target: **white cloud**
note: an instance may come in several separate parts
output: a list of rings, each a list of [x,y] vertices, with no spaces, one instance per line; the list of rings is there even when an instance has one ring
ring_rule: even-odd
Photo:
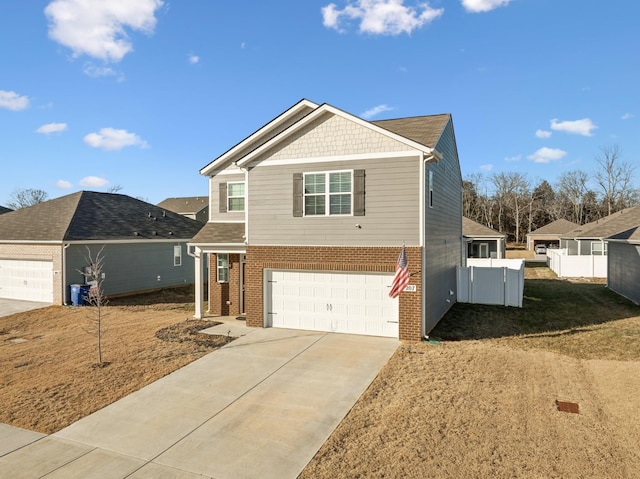
[[[245,49],[246,47],[246,42],[242,41],[244,42],[241,42],[240,47],[241,49]]]
[[[360,21],[359,32],[380,35],[398,35],[402,33],[410,34],[413,30],[419,28],[441,16],[444,12],[444,8],[436,9],[432,8],[427,2],[421,3],[414,7],[404,5],[404,0],[350,0],[343,9],[339,9],[335,3],[331,3],[321,9],[323,20],[323,25],[328,28],[332,28],[338,31],[344,31],[341,25],[344,21],[353,20]]]
[[[64,180],[58,180],[56,183],[56,187],[63,189],[68,189],[72,188],[72,184],[68,181]]]
[[[49,38],[71,49],[74,57],[85,55],[107,61],[117,62],[134,49],[124,28],[151,34],[156,25],[155,11],[163,5],[163,0],[58,0],[53,0],[47,6],[44,11],[49,21]]]
[[[518,156],[506,157],[505,160],[507,162],[518,162],[520,161],[522,157],[521,155],[516,155]]]
[[[189,54],[188,56],[188,60],[190,64],[195,64],[199,63],[200,59],[200,57],[196,55],[192,54]]]
[[[141,148],[146,148],[148,147],[147,143],[136,134],[130,133],[125,130],[109,128],[103,128],[97,133],[93,133],[87,134],[84,138],[85,143],[95,148],[101,148],[107,150],[118,150],[128,146],[137,146]]]
[[[385,104],[382,104],[370,109],[361,114],[362,118],[368,119],[373,117],[381,113],[388,111],[392,111],[394,109]]]
[[[39,127],[35,132],[40,133],[47,135],[54,133],[60,133],[67,130],[67,123],[48,123],[50,124],[45,124]]]
[[[22,96],[12,91],[8,91],[0,90],[0,108],[5,108],[14,111],[18,111],[26,109],[29,105],[29,98],[26,96]]]
[[[493,170],[493,164],[484,164],[480,166],[480,170],[483,171],[488,172]]]
[[[101,77],[114,76],[118,74],[113,68],[105,66],[97,66],[89,62],[84,65],[83,71],[87,76],[95,78]]]
[[[544,139],[549,138],[552,136],[552,132],[544,130],[538,129],[535,134],[536,137]]]
[[[109,181],[103,178],[98,177],[94,176],[87,176],[79,181],[80,186],[89,187],[102,187],[108,185]]]
[[[572,134],[576,134],[584,136],[591,136],[593,135],[592,131],[598,127],[588,118],[578,120],[570,121],[559,121],[556,119],[551,119],[551,129],[557,131],[561,131]]]
[[[500,7],[507,6],[511,0],[462,0],[462,4],[465,9],[469,12],[476,13],[487,12]]]
[[[634,118],[634,114],[630,113],[625,113],[621,118],[622,120],[626,120]]]
[[[531,160],[536,163],[541,163],[545,164],[562,159],[568,153],[564,150],[553,148],[544,147],[539,149],[534,153],[527,158]]]

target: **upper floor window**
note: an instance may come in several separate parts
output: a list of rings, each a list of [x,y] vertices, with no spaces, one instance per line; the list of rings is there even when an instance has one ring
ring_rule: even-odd
[[[429,171],[428,182],[428,203],[429,207],[433,208],[433,171]]]
[[[181,245],[175,245],[174,248],[174,266],[181,266],[182,264],[182,250]]]
[[[339,172],[317,173],[308,173],[304,174],[304,212],[305,216],[341,215],[350,215],[352,212],[352,171],[337,171]]]
[[[231,182],[227,184],[227,193],[228,211],[245,211],[245,182]]]

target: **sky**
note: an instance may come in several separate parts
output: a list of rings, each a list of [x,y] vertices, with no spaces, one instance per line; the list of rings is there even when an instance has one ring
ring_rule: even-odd
[[[595,158],[605,147],[619,146],[623,161],[640,165],[640,2],[625,0],[606,2],[575,0],[303,0],[217,2],[197,0],[0,0],[0,205],[6,205],[16,190],[43,189],[51,199],[81,190],[104,191],[114,190],[155,204],[168,197],[207,196],[207,179],[198,173],[201,168],[303,98],[329,104],[368,120],[452,113],[463,177],[508,172],[522,172],[536,185],[544,179],[554,186],[562,172],[578,169],[592,174],[597,168]],[[640,167],[635,172],[635,187],[640,186]]]

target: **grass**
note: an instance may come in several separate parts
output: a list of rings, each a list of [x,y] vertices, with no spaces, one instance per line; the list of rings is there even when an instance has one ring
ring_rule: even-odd
[[[496,339],[513,347],[524,348],[542,348],[581,359],[611,359],[640,360],[640,307],[607,289],[604,284],[560,279],[525,279],[523,308],[513,308],[457,303],[431,333],[430,337],[450,341]]]

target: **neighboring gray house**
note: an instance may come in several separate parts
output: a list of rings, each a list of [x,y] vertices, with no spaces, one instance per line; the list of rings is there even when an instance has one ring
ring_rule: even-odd
[[[607,281],[607,286],[612,290],[640,305],[640,207],[630,209],[625,214],[625,221],[633,226],[607,238],[608,250]]]
[[[164,287],[194,283],[194,259],[188,255],[186,243],[203,227],[201,223],[125,195],[81,191],[26,208],[0,215],[0,297],[65,304],[69,302],[69,285],[85,282],[81,273],[87,265],[87,247],[95,254],[104,246],[104,294],[115,295],[152,290]]]
[[[446,114],[369,122],[329,105],[302,100],[204,167],[200,172],[210,180],[210,220],[191,242],[196,256],[196,317],[203,316],[203,263],[207,252],[210,256],[209,307],[212,314],[244,315],[249,326],[294,328],[385,336],[417,341],[429,332],[456,301],[456,267],[464,264],[462,229],[462,183],[452,117]],[[388,295],[403,242],[406,246],[411,285],[396,299]]]
[[[463,235],[467,244],[467,258],[491,258],[502,259],[506,257],[506,235],[470,219],[463,216],[462,223],[462,227]]]
[[[195,220],[205,223],[208,221],[209,211],[209,197],[177,197],[175,198],[168,198],[159,203],[157,206],[182,215]]]
[[[533,251],[538,244],[543,244],[549,248],[558,248],[560,245],[560,237],[574,230],[580,226],[565,219],[560,219],[539,228],[527,234],[527,249]]]
[[[595,221],[578,227],[571,231],[560,236],[560,248],[566,249],[568,255],[594,255],[598,256],[607,255],[607,245],[606,238],[625,231],[634,226],[640,206],[625,209]]]

